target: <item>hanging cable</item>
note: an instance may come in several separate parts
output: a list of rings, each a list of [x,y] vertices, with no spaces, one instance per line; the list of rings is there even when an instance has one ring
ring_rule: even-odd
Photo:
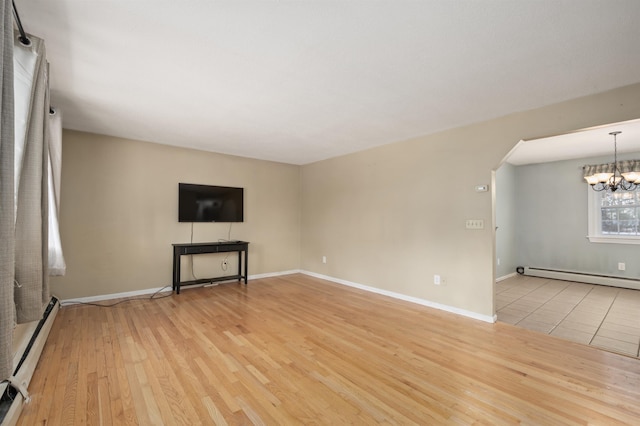
[[[31,41],[30,40],[26,35],[16,8],[14,0],[12,0],[13,13],[20,35],[18,38],[21,43],[25,46],[29,46],[31,45]]]

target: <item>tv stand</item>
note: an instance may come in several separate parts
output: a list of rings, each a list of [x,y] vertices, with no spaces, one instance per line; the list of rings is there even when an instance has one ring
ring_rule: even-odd
[[[229,241],[227,242],[215,242],[195,243],[173,244],[173,268],[172,289],[178,294],[180,294],[180,288],[184,285],[191,285],[232,280],[237,279],[240,283],[243,279],[246,286],[248,279],[248,242],[242,241]],[[181,272],[181,264],[180,259],[182,255],[189,255],[219,253],[224,253],[227,252],[238,252],[238,271],[237,275],[226,276],[186,281],[180,282]],[[244,264],[242,261],[242,253],[244,253]]]

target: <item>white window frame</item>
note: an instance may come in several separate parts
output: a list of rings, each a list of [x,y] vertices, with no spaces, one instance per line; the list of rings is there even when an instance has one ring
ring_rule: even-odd
[[[603,235],[601,229],[601,192],[594,191],[589,185],[587,185],[588,197],[588,226],[589,226],[587,239],[593,243],[633,244],[640,244],[640,235],[636,236]]]

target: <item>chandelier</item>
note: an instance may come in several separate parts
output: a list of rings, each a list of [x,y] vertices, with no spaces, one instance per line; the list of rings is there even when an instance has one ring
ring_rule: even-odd
[[[636,161],[630,161],[618,162],[617,157],[617,137],[622,131],[615,131],[610,133],[614,138],[614,162],[612,163],[594,166],[590,166],[588,172],[585,171],[584,178],[594,191],[600,191],[609,190],[613,192],[619,189],[626,191],[632,191],[640,186],[640,169],[638,169]]]

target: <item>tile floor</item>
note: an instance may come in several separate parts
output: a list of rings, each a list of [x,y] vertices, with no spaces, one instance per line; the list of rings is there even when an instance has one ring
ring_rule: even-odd
[[[504,322],[585,344],[591,345],[607,350],[639,358],[640,332],[640,291],[627,289],[525,276],[516,276],[496,283],[496,304],[498,320]]]

